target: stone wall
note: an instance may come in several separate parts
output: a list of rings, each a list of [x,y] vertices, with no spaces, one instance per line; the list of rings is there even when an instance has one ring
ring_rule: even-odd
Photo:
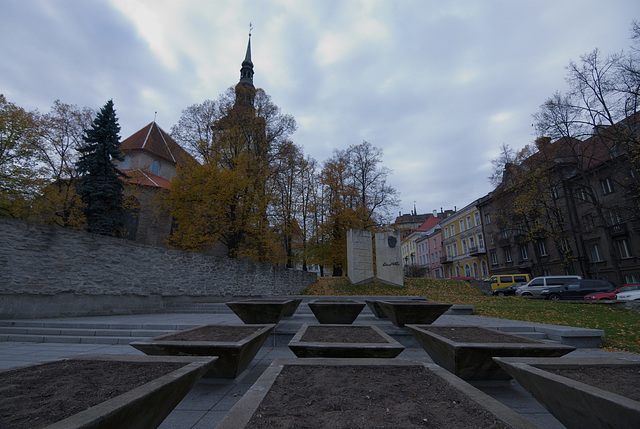
[[[223,301],[239,297],[293,295],[301,293],[306,287],[316,281],[316,274],[273,266],[136,243],[130,241],[0,217],[0,318],[22,318],[144,313],[161,311],[163,307],[173,303]]]

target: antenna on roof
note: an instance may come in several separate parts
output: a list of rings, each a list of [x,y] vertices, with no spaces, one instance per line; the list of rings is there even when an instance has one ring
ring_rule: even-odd
[[[154,118],[153,122],[155,123],[156,122],[157,112],[156,110],[154,113]]]

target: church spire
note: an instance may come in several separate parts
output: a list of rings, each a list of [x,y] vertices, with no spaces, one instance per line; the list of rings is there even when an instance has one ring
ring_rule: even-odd
[[[253,73],[254,75],[253,64],[251,58],[251,31],[252,27],[250,25],[249,39],[246,52],[245,58],[242,64],[241,72],[240,77],[240,83],[244,85],[248,85],[253,87]]]

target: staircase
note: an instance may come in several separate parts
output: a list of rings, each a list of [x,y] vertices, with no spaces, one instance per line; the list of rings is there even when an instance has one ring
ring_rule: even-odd
[[[135,341],[151,338],[189,328],[193,326],[141,325],[135,325],[106,323],[78,323],[59,321],[14,320],[12,321],[0,321],[0,342],[64,343],[85,344],[123,345]]]

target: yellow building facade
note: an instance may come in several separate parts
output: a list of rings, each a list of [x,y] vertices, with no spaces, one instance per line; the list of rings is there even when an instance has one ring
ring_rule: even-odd
[[[457,277],[471,277],[477,280],[489,278],[488,264],[480,213],[476,205],[478,201],[475,201],[441,221],[440,225],[442,229],[443,251],[442,261],[446,278]]]

